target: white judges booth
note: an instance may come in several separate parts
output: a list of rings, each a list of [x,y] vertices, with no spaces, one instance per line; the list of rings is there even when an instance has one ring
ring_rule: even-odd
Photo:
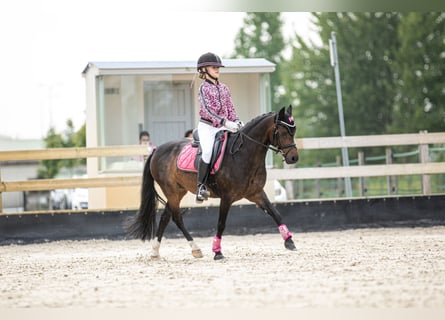
[[[198,88],[202,80],[197,77],[192,84],[196,69],[196,61],[149,61],[145,62],[89,62],[82,73],[86,83],[86,117],[87,147],[138,144],[139,131],[148,131],[154,144],[159,145],[165,142],[183,137],[186,130],[195,128],[199,118]],[[264,59],[222,59],[225,67],[221,69],[220,80],[229,87],[238,115],[242,121],[246,122],[260,114],[271,111],[271,104],[269,74],[275,70],[275,65]],[[123,207],[134,208],[139,205],[139,187],[92,188],[89,193],[89,208],[106,208]],[[128,174],[140,175],[143,163],[135,159],[127,159],[122,158],[88,159],[87,166],[88,176],[92,177]]]

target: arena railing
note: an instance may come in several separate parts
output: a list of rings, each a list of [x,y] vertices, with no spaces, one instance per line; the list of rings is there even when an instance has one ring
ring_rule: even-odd
[[[445,174],[445,162],[430,162],[428,154],[429,144],[445,144],[445,132],[435,133],[422,132],[417,134],[404,134],[312,138],[295,139],[298,149],[303,150],[332,149],[366,147],[385,147],[407,145],[418,145],[420,153],[420,163],[372,165],[363,164],[356,166],[351,166],[273,169],[268,169],[268,180],[289,180],[335,178],[385,176],[410,175],[422,175],[424,194],[429,194],[428,185],[429,174]],[[135,146],[118,146],[50,149],[34,150],[0,151],[0,163],[11,161],[18,161],[109,157],[148,155],[147,149],[143,146]],[[19,181],[2,181],[0,175],[0,215],[2,211],[2,192],[47,190],[71,188],[97,188],[121,186],[131,186],[140,185],[143,177],[132,175],[123,175],[110,177],[93,177],[78,179],[46,179]]]

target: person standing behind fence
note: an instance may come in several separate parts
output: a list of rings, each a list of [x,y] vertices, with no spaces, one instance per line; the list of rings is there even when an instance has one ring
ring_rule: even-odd
[[[194,130],[190,129],[186,131],[184,135],[185,138],[193,138],[193,131]]]
[[[139,160],[142,161],[146,161],[149,155],[151,155],[155,148],[156,148],[154,144],[152,143],[149,132],[147,131],[141,131],[139,135],[139,144],[142,145],[147,145],[148,155],[140,156]]]

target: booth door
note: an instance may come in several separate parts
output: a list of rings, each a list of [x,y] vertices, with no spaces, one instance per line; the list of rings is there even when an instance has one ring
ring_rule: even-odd
[[[185,131],[193,128],[192,119],[192,91],[188,83],[184,82],[145,82],[144,87],[144,130],[149,131],[152,140],[155,145],[159,145],[168,141],[180,139],[184,137]]]

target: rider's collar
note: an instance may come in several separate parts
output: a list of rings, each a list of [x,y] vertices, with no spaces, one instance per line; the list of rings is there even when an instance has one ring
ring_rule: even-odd
[[[219,83],[218,79],[215,79],[216,82],[213,82],[209,79],[205,79],[205,81],[213,85],[218,85]]]

